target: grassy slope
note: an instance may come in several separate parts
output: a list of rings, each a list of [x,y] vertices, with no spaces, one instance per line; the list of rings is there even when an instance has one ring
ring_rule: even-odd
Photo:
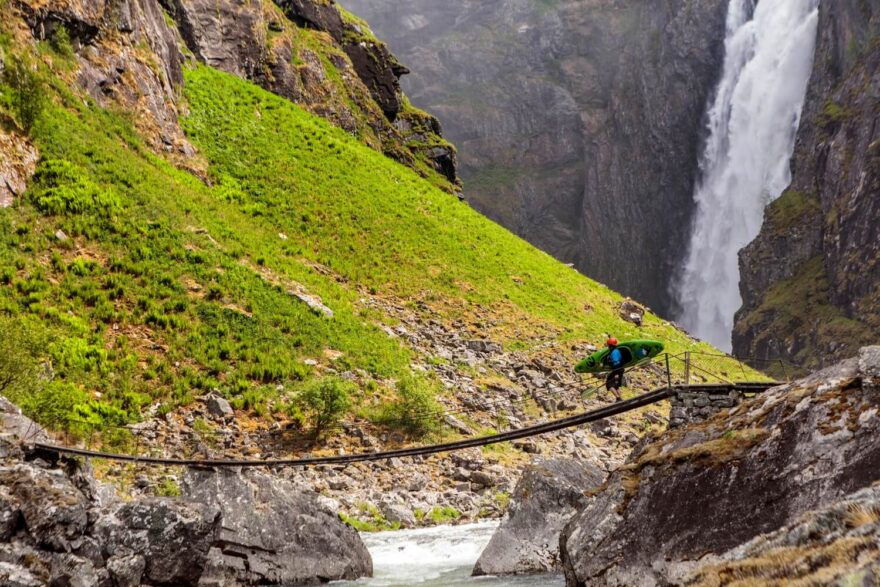
[[[574,272],[476,213],[411,172],[294,105],[233,77],[203,67],[187,74],[186,93],[191,113],[184,128],[209,162],[212,187],[149,152],[123,115],[86,104],[55,79],[54,100],[32,134],[44,160],[34,188],[14,208],[0,211],[0,310],[42,338],[57,377],[42,395],[16,399],[46,420],[80,407],[79,414],[106,422],[137,419],[146,404],[160,402],[168,410],[216,387],[242,407],[285,409],[288,391],[315,374],[305,359],[329,364],[328,348],[343,354],[334,367],[362,369],[381,382],[409,371],[410,352],[376,325],[388,318],[362,308],[357,301],[368,291],[386,297],[423,301],[440,319],[454,319],[480,306],[496,325],[492,333],[510,347],[528,347],[549,336],[597,341],[605,331],[625,337],[636,330],[615,316],[620,296]],[[664,339],[673,352],[690,347],[689,339],[650,315],[641,335]],[[321,297],[336,313],[332,320],[315,313],[285,291],[295,281]],[[53,213],[43,196],[60,191],[86,211]],[[63,161],[70,173],[53,176],[47,173],[47,160]],[[53,237],[59,227],[72,238],[62,243]]]

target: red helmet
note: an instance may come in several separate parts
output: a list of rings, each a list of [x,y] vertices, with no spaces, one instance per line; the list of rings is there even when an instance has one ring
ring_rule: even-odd
[[[611,337],[606,340],[606,346],[612,347],[618,345],[618,340],[615,338]]]

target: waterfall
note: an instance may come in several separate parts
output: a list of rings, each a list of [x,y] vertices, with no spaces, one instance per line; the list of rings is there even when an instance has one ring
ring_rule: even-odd
[[[708,108],[708,139],[700,159],[700,178],[694,192],[696,212],[686,260],[673,290],[681,309],[679,320],[685,328],[722,349],[730,351],[734,314],[740,306],[738,252],[758,235],[762,223],[764,208],[781,194],[791,182],[790,162],[812,66],[818,20],[818,0],[730,0],[726,25],[725,54],[722,75],[714,97]]]

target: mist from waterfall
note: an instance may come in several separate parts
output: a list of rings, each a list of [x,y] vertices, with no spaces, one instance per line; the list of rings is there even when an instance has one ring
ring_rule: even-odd
[[[700,179],[694,193],[696,209],[691,239],[685,263],[673,291],[681,308],[680,323],[692,333],[726,351],[730,350],[734,315],[740,306],[738,252],[758,235],[766,206],[782,194],[791,182],[790,163],[813,61],[818,21],[818,0],[730,0],[727,17],[724,64],[721,78],[708,112],[708,139],[700,160]]]

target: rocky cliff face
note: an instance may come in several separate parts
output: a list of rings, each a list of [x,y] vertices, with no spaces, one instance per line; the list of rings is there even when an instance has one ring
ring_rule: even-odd
[[[850,353],[861,344],[875,340],[880,321],[880,128],[880,1],[821,2],[816,58],[792,164],[793,180],[791,187],[766,210],[763,228],[758,238],[740,253],[742,307],[737,315],[733,338],[734,352],[741,356],[789,359],[807,365],[823,365]]]
[[[442,137],[438,121],[433,117],[411,106],[400,89],[399,79],[407,71],[361,21],[330,2],[306,0],[249,0],[244,2],[191,0],[106,0],[82,3],[70,0],[20,1],[15,4],[35,39],[53,41],[60,33],[69,38],[78,63],[77,81],[101,106],[115,103],[134,113],[141,129],[159,147],[188,156],[192,154],[177,124],[182,67],[189,58],[250,80],[298,104],[351,133],[370,146],[411,167],[450,192],[458,189],[456,152]]]
[[[454,1],[439,3],[426,0],[342,0],[345,5],[368,19],[413,70],[405,85],[415,102],[437,114],[460,151],[467,198],[477,209],[564,261],[575,263],[580,270],[664,312],[671,308],[667,285],[684,249],[689,225],[702,126],[701,117],[716,80],[722,54],[727,0],[665,0],[650,3],[609,0],[565,0],[551,4],[534,0]]]
[[[719,555],[758,536],[795,522],[804,513],[827,505],[877,482],[880,469],[880,347],[865,347],[856,358],[795,383],[780,387],[700,424],[678,429],[635,450],[626,465],[617,470],[590,504],[571,520],[563,532],[560,546],[568,585],[637,585],[680,584],[710,553]],[[811,570],[827,564],[819,561]]]

